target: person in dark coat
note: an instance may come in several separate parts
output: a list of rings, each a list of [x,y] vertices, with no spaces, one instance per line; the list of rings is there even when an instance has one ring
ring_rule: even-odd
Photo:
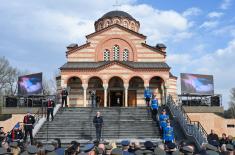
[[[10,132],[8,136],[10,141],[10,142],[14,142],[14,141],[18,142],[22,142],[22,141],[24,137],[24,135],[22,129],[21,130],[20,125],[18,122],[14,127],[14,129]]]
[[[28,133],[30,135],[30,139],[32,145],[33,143],[33,136],[32,134],[34,126],[33,128],[33,126],[35,122],[35,120],[34,115],[33,117],[29,111],[26,116],[25,115],[23,120],[24,126],[24,132],[25,130],[24,140],[26,143]]]
[[[220,145],[220,148],[223,144],[227,144],[228,142],[228,140],[225,133],[224,134],[223,132],[222,137],[219,141]]]
[[[54,118],[53,113],[55,105],[54,101],[51,99],[49,99],[47,103],[47,121],[49,121],[50,114],[51,116],[52,122]]]
[[[96,114],[96,115],[93,120],[94,125],[96,129],[96,137],[99,142],[101,138],[101,132],[103,124],[103,120],[102,115],[101,117],[99,110]]]
[[[208,143],[216,147],[220,146],[219,145],[219,139],[218,135],[214,133],[214,130],[211,130],[211,132],[207,137]]]
[[[67,102],[68,91],[64,88],[61,93],[62,99],[62,104],[61,106],[62,108],[65,103],[65,107],[68,107]]]

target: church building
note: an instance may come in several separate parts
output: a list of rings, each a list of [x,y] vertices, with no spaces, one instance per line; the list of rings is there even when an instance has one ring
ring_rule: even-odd
[[[90,106],[90,101],[91,97],[90,92],[95,91],[96,95],[100,97],[100,107],[108,107],[117,106],[126,107],[145,106],[144,93],[145,88],[149,87],[157,97],[160,104],[164,104],[166,101],[166,96],[170,94],[175,98],[176,96],[176,85],[177,77],[173,76],[170,71],[171,69],[166,62],[166,45],[159,43],[154,46],[148,45],[146,42],[146,36],[140,33],[139,34],[140,23],[128,13],[121,11],[112,11],[105,14],[94,23],[95,28],[95,32],[86,36],[87,41],[82,45],[72,44],[67,47],[66,55],[67,61],[64,65],[60,67],[61,72],[60,77],[60,86],[63,88],[67,88],[69,93],[68,100],[69,106],[73,107]]]

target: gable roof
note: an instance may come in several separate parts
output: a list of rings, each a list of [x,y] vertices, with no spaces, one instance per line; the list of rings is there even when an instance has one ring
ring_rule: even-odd
[[[66,56],[67,56],[72,53],[76,52],[76,51],[87,47],[90,46],[90,42],[88,42],[82,45],[78,46],[77,46],[70,50],[66,51]]]
[[[144,39],[146,39],[146,36],[142,34],[136,32],[122,26],[118,24],[114,24],[112,25],[111,25],[98,31],[97,31],[86,36],[87,39],[92,37],[96,35],[106,31],[107,30],[111,29],[115,27],[117,27],[123,30],[131,33],[135,35]]]
[[[102,61],[98,62],[69,62],[65,63],[61,68],[60,66],[60,70],[75,69],[97,69],[103,67],[107,65],[117,64],[133,69],[165,69],[169,70],[171,68],[164,62],[141,62],[123,61]]]

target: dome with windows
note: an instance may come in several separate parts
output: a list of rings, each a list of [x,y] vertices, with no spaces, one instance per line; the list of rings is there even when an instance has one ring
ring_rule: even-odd
[[[95,30],[98,31],[103,29],[114,24],[117,24],[129,29],[133,31],[137,32],[139,31],[140,23],[129,14],[127,12],[121,11],[111,11],[105,14],[95,22]]]

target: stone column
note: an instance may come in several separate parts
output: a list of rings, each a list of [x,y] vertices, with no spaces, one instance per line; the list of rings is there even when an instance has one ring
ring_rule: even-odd
[[[129,84],[124,84],[125,92],[125,107],[128,107],[128,92]]]
[[[87,93],[88,84],[82,84],[83,90],[83,106],[86,107],[87,105],[87,101],[86,97]]]
[[[103,84],[104,92],[104,107],[107,107],[107,94],[108,84]]]
[[[162,101],[161,105],[165,105],[166,101],[165,97],[166,99],[165,92],[165,87],[164,83],[161,84],[162,94]]]

